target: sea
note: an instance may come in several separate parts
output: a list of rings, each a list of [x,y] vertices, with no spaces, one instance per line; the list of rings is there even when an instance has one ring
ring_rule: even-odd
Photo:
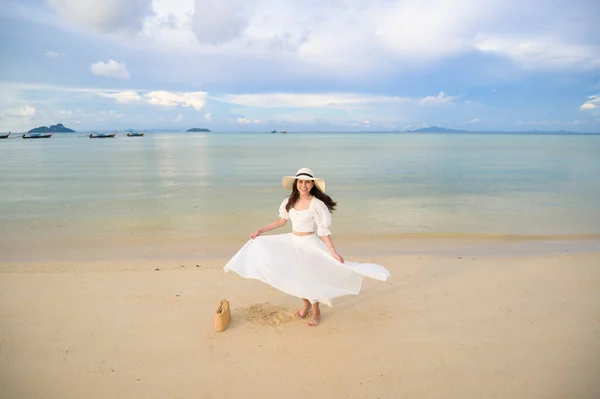
[[[49,139],[22,140],[17,134],[0,142],[0,261],[13,259],[45,249],[54,249],[54,256],[69,248],[87,246],[110,251],[121,246],[181,242],[218,242],[242,243],[252,231],[278,218],[278,206],[288,194],[281,186],[282,175],[293,175],[300,167],[308,167],[326,181],[327,193],[338,203],[331,229],[334,237],[408,242],[415,237],[421,240],[451,238],[474,241],[488,239],[546,242],[549,250],[557,241],[574,243],[571,249],[584,242],[586,250],[600,250],[600,135],[541,134],[369,133],[209,133],[147,133],[142,137],[127,137],[120,132],[114,139],[91,139],[80,133],[55,134]],[[399,251],[409,251],[409,245],[398,245]],[[279,232],[290,232],[289,223]]]

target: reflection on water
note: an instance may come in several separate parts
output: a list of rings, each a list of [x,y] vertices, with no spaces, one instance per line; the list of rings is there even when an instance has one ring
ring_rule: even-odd
[[[249,232],[277,217],[277,207],[287,193],[280,186],[281,176],[295,173],[299,167],[310,167],[327,181],[328,192],[339,202],[332,229],[335,234],[446,234],[571,235],[600,233],[600,136],[433,135],[401,134],[328,134],[292,133],[285,135],[198,133],[150,134],[139,138],[119,137],[113,140],[92,140],[76,135],[57,135],[49,140],[5,140],[0,143],[0,217],[2,237],[20,240],[38,237],[161,237],[227,235]]]

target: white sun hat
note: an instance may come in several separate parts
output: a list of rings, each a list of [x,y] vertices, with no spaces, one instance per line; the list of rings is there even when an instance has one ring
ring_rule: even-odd
[[[325,192],[326,185],[324,180],[320,178],[316,178],[312,170],[308,168],[302,168],[297,171],[296,176],[284,176],[282,179],[282,184],[284,189],[289,190],[293,188],[294,183],[296,179],[301,180],[311,180],[315,182],[315,184],[320,191]]]

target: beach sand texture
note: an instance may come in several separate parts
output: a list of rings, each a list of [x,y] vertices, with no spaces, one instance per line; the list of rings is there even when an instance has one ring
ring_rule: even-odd
[[[0,268],[0,397],[5,398],[504,398],[596,398],[600,396],[600,253],[530,256],[444,256],[390,255],[361,259],[385,264],[392,276],[386,283],[365,279],[362,294],[335,299],[333,308],[323,307],[323,323],[315,329],[290,316],[300,301],[259,282],[221,271],[226,258],[205,260],[109,261],[3,262]],[[223,296],[231,300],[232,320],[226,332],[214,333],[213,325],[214,310]]]
[[[458,398],[569,398],[600,398],[600,157],[600,136],[538,135],[290,133],[286,135],[177,133],[156,133],[137,140],[97,141],[75,135],[58,135],[46,141],[8,139],[2,144],[0,194],[0,399],[47,398]],[[320,327],[311,329],[291,315],[301,302],[260,282],[223,272],[223,266],[257,228],[273,220],[286,192],[280,188],[281,178],[306,165],[326,179],[328,191],[338,203],[332,227],[335,246],[346,260],[379,263],[392,273],[388,282],[365,279],[361,295],[334,299],[332,308],[323,306]],[[233,317],[226,332],[214,332],[214,311],[222,298],[229,298]],[[275,233],[290,232],[289,225]]]

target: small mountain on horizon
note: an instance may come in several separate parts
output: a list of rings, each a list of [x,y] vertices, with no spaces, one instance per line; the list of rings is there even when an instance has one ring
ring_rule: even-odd
[[[435,126],[430,126],[432,127],[423,128],[410,131],[406,131],[406,133],[468,133],[491,134],[495,133],[500,134],[556,134],[560,135],[567,134],[579,135],[592,134],[596,133],[586,133],[564,130],[542,130],[538,129],[517,131],[488,130],[469,130],[451,129]]]
[[[436,133],[464,133],[468,132],[467,130],[451,129],[440,127],[434,126],[413,130],[407,132],[421,133],[419,132]]]
[[[51,125],[50,127],[44,126],[39,127],[29,130],[28,133],[75,133],[75,131],[66,127],[61,123],[59,123],[55,125]]]
[[[186,131],[187,132],[212,132],[208,129],[204,128],[191,128]]]

